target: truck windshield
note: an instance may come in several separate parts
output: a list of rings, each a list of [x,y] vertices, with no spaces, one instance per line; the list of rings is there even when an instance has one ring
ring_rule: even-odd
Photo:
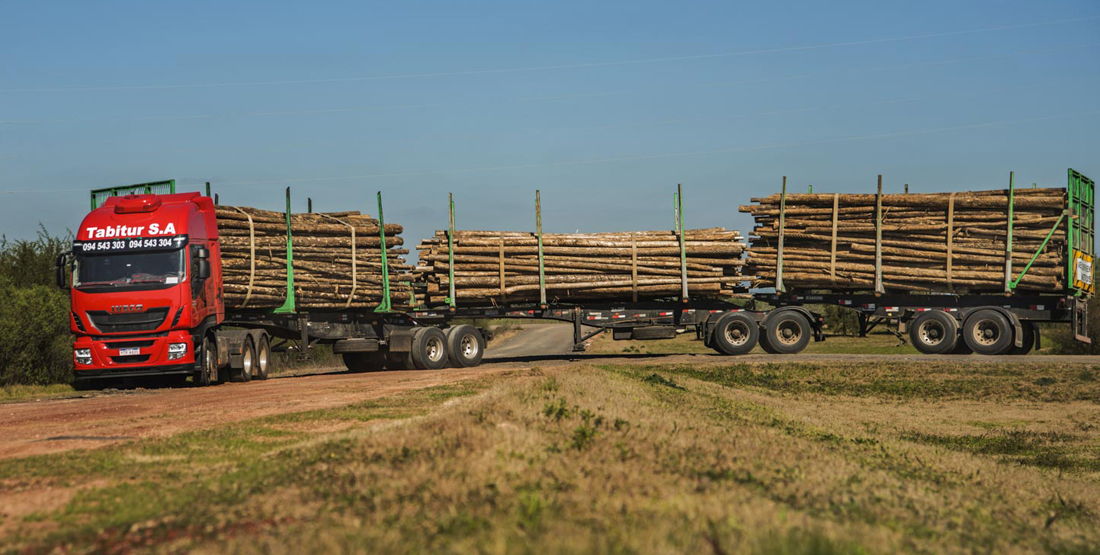
[[[113,287],[121,287],[145,284],[176,284],[184,280],[186,267],[183,248],[174,250],[133,253],[115,253],[77,256],[74,274],[74,287],[108,286]]]

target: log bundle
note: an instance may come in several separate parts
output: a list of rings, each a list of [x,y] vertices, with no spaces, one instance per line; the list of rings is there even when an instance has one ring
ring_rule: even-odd
[[[290,214],[295,294],[298,308],[360,308],[377,306],[382,298],[382,255],[379,221],[366,215],[353,212]],[[227,308],[269,308],[282,306],[287,297],[287,231],[286,214],[252,208],[218,205],[217,220],[221,252],[225,302]],[[408,300],[411,293],[411,269],[401,256],[409,252],[402,248],[401,225],[386,224],[387,259],[392,301]]]
[[[1019,282],[1018,290],[1051,291],[1065,288],[1066,220],[1059,224],[1044,247],[1043,243],[1066,208],[1066,190],[1052,189],[1017,189],[1014,194],[1011,250],[1008,246],[1009,195],[1007,190],[925,194],[882,194],[880,210],[876,194],[786,194],[783,224],[782,276],[785,288],[844,290],[873,290],[876,276],[876,248],[880,255],[882,288],[898,292],[944,292],[967,293],[1005,291],[1006,261],[1011,260],[1011,279],[1016,281],[1037,250],[1039,255]],[[754,287],[775,287],[778,267],[781,195],[750,199],[754,204],[740,207],[740,211],[752,214],[755,224],[748,254],[747,273],[754,275]],[[876,243],[876,214],[881,210],[881,240]]]
[[[680,296],[682,289],[680,237],[673,231],[573,234],[543,234],[543,271],[547,301],[551,303],[590,300],[626,301]],[[538,235],[529,232],[456,231],[454,238],[454,271],[456,304],[503,304],[540,301]],[[739,233],[721,228],[685,230],[686,274],[689,297],[734,296],[745,292],[741,271],[744,243]],[[448,298],[450,285],[448,231],[439,231],[419,245],[418,279],[426,284],[429,303],[438,304]]]

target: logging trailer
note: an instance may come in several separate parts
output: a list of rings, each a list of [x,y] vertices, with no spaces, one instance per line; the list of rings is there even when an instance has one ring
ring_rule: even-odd
[[[680,297],[666,300],[556,303],[548,297],[542,276],[541,209],[536,201],[540,280],[539,303],[466,306],[456,302],[453,273],[449,295],[440,306],[406,305],[391,302],[381,193],[377,197],[382,256],[382,300],[375,308],[301,309],[295,299],[289,187],[286,191],[286,300],[280,308],[227,308],[223,299],[221,257],[215,213],[216,197],[209,192],[176,193],[174,180],[91,191],[91,211],[80,226],[71,251],[57,257],[57,283],[71,292],[71,331],[74,336],[74,384],[78,387],[103,387],[112,379],[154,375],[180,381],[191,377],[197,385],[267,378],[273,350],[295,349],[304,357],[315,344],[329,344],[351,371],[469,367],[480,365],[486,343],[484,330],[455,321],[503,318],[565,321],[573,326],[574,350],[582,350],[587,339],[609,330],[614,340],[670,338],[687,330],[721,354],[747,354],[759,344],[768,354],[800,353],[812,340],[824,341],[824,319],[812,307],[829,303],[857,311],[862,335],[883,321],[897,321],[899,334],[907,331],[916,348],[924,353],[1024,354],[1039,345],[1038,322],[1071,323],[1076,339],[1088,342],[1085,310],[1091,293],[1091,263],[1094,246],[1093,181],[1070,169],[1066,208],[1058,223],[1068,229],[1071,288],[1045,294],[1015,293],[1007,276],[1005,295],[897,294],[789,290],[780,286],[775,292],[756,293],[744,304],[718,299],[689,297],[685,279]],[[682,195],[675,194],[675,222],[684,261]],[[452,201],[449,233],[454,234],[454,205]]]

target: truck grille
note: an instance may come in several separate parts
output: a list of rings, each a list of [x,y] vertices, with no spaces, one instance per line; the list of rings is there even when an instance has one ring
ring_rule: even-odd
[[[147,362],[151,356],[147,354],[145,355],[137,355],[115,356],[110,357],[114,363],[124,364],[131,363],[136,363]]]
[[[136,313],[123,313],[115,314],[105,311],[87,311],[88,318],[96,328],[105,333],[149,331],[154,330],[162,324],[167,316],[170,307],[161,307],[157,308],[151,308],[144,312]]]

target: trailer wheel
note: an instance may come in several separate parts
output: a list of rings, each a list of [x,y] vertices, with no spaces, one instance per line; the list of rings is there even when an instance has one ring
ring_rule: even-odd
[[[758,327],[758,344],[766,353],[771,354],[780,354],[771,344],[768,339],[768,334]]]
[[[444,368],[448,361],[447,337],[438,327],[423,327],[413,335],[411,357],[415,368],[423,370],[434,370]]]
[[[712,334],[712,347],[721,354],[732,355],[739,355],[749,353],[756,345],[759,338],[759,327],[756,321],[744,314],[731,312],[723,315],[716,322]]]
[[[246,337],[242,345],[241,360],[241,369],[231,370],[231,377],[232,381],[243,382],[249,382],[252,377],[253,370],[255,366],[255,349],[250,338]]]
[[[767,341],[776,354],[795,354],[805,349],[811,339],[812,329],[808,320],[801,313],[790,310],[777,313],[768,319],[765,329]]]
[[[909,325],[909,334],[911,342],[918,351],[925,354],[944,354],[953,352],[958,342],[958,324],[955,318],[939,310],[929,310],[919,314]]]
[[[194,378],[196,385],[201,386],[208,386],[218,382],[218,364],[217,355],[213,342],[208,335],[202,342],[200,355],[200,369],[195,373]]]
[[[266,334],[262,335],[256,350],[256,359],[254,365],[254,375],[257,380],[267,380],[269,373],[268,371],[271,357],[269,340]]]
[[[356,373],[380,371],[384,366],[385,358],[382,353],[374,352],[356,352],[352,353],[342,353],[343,362],[350,372]]]
[[[967,344],[975,353],[985,355],[998,355],[1006,352],[1013,346],[1013,328],[1006,317],[996,310],[988,309],[981,309],[969,316],[965,321],[963,335]]]
[[[1033,350],[1037,333],[1037,327],[1035,323],[1031,322],[1022,322],[1022,342],[1023,346],[1018,348],[1013,344],[1007,352],[1011,355],[1025,355],[1029,353]]]
[[[464,368],[479,366],[485,349],[485,339],[476,327],[464,324],[447,329],[446,335],[450,364],[455,367]]]

